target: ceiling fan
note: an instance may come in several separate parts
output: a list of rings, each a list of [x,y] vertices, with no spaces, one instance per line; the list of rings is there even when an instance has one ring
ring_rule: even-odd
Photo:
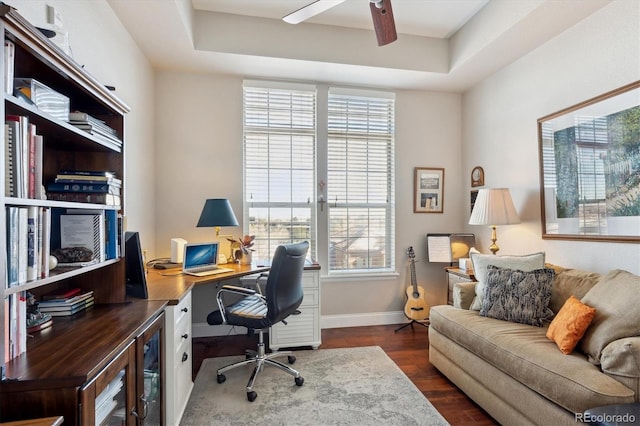
[[[373,23],[379,47],[390,43],[396,40],[397,36],[393,14],[391,0],[369,0]],[[345,0],[317,0],[283,17],[284,21],[291,24],[297,24],[306,20],[344,2]]]

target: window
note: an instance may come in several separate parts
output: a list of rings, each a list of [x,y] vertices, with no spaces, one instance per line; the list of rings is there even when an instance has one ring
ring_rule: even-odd
[[[372,95],[356,91],[330,89],[328,100],[327,183],[329,256],[328,265],[330,272],[371,271],[391,271],[395,268],[394,255],[394,99],[391,95],[382,97],[379,93]]]
[[[256,236],[254,247],[256,251],[255,259],[270,259],[278,245],[302,241],[310,241],[310,256],[315,258],[316,222],[315,202],[316,148],[316,90],[314,86],[244,81],[244,215],[249,234]]]
[[[285,243],[309,240],[310,256],[323,262],[329,273],[394,272],[394,94],[325,88],[319,97],[315,86],[281,83],[244,81],[244,215],[248,233],[256,236],[256,259],[271,258],[277,246]],[[322,184],[320,194],[326,203],[316,204],[318,183]],[[326,171],[326,177],[318,177],[318,170]],[[317,247],[322,247],[322,253],[317,253]],[[318,133],[323,137],[318,141]]]

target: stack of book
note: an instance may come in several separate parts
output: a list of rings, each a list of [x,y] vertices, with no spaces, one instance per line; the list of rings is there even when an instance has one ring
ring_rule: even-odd
[[[54,181],[47,184],[47,198],[51,200],[91,203],[119,206],[121,205],[121,189],[122,181],[115,176],[114,172],[104,171],[93,171],[63,170],[58,173]]]
[[[94,304],[93,290],[84,292],[79,288],[71,289],[44,295],[38,305],[39,312],[47,313],[53,317],[58,316],[68,316],[73,315],[86,309]]]
[[[118,137],[116,130],[108,126],[105,122],[94,117],[84,112],[78,111],[69,112],[69,123],[74,126],[87,132],[93,135],[98,139],[101,140],[109,145],[115,145],[118,147],[122,147],[122,142]]]

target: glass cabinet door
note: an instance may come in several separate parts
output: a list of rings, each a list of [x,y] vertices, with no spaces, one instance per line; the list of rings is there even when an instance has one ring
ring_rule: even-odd
[[[136,420],[133,414],[134,401],[135,367],[135,348],[132,343],[124,350],[93,380],[80,391],[81,405],[81,424],[104,426],[112,426],[135,425]]]
[[[163,347],[163,328],[164,314],[159,317],[138,337],[137,342],[138,348],[137,361],[138,369],[137,410],[138,424],[142,424],[150,426],[159,425],[163,425],[163,395],[162,391]]]

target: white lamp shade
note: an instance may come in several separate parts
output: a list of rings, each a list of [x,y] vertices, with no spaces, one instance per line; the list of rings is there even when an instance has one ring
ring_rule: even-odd
[[[514,205],[508,188],[492,188],[490,189],[480,189],[477,196],[471,216],[469,220],[469,224],[474,225],[503,225],[516,224],[520,223],[520,219]]]

